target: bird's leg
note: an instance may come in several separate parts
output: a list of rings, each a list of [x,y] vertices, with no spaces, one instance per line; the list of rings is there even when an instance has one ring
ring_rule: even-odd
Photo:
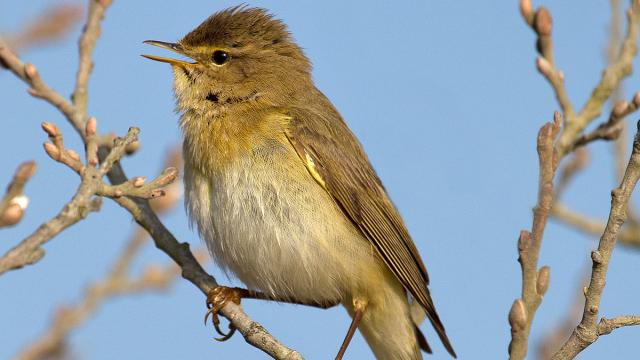
[[[340,360],[342,359],[351,340],[354,335],[360,321],[366,309],[366,302],[359,300],[354,300],[354,313],[352,321],[348,331],[340,348],[336,356],[335,360]]]
[[[299,301],[283,297],[282,298],[270,296],[262,292],[245,289],[236,287],[232,288],[223,286],[217,286],[208,293],[206,303],[208,310],[204,319],[206,324],[210,315],[212,316],[212,320],[215,330],[223,337],[215,339],[219,341],[224,341],[230,338],[236,330],[230,325],[230,333],[225,333],[219,328],[220,321],[218,315],[219,312],[230,300],[239,305],[242,298],[251,299],[267,300],[271,301],[310,306],[325,309],[338,305],[339,301],[332,303],[311,302]]]
[[[280,302],[299,305],[303,305],[323,309],[327,309],[337,305],[341,302],[337,301],[329,303],[310,301],[301,301],[285,297],[276,297],[268,295],[262,292],[257,291],[238,288],[234,288],[241,292],[241,298],[264,300],[271,301]]]

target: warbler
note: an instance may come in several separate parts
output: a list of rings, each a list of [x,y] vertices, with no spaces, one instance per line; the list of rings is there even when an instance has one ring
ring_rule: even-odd
[[[373,168],[362,146],[327,97],[313,84],[310,62],[283,23],[263,9],[240,6],[217,12],[176,43],[149,40],[145,42],[173,51],[192,60],[142,55],[172,65],[177,112],[181,115],[179,123],[183,133],[184,179],[187,211],[218,265],[236,275],[249,289],[218,287],[208,297],[215,314],[226,302],[249,297],[316,306],[326,308],[342,303],[353,320],[336,358],[342,358],[355,331],[359,329],[378,359],[422,359],[420,349],[430,353],[431,349],[418,326],[426,314],[447,351],[456,356],[435,309],[428,287],[429,280],[425,266],[398,212]],[[423,313],[412,312],[412,302]]]

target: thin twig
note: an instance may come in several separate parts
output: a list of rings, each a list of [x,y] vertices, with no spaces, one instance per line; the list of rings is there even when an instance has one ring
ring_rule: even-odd
[[[629,315],[625,316],[620,316],[610,319],[606,318],[602,318],[598,324],[597,330],[599,335],[603,335],[610,334],[614,330],[622,327],[631,326],[635,326],[640,325],[640,316]]]
[[[0,259],[0,275],[10,270],[14,270],[39,261],[44,255],[43,245],[65,229],[83,219],[91,212],[99,209],[100,202],[92,198],[94,192],[91,180],[86,177],[81,183],[78,189],[73,197],[54,218],[41,225],[38,229],[7,252]]]
[[[560,202],[556,202],[552,210],[552,214],[553,218],[566,224],[590,236],[599,237],[604,231],[606,226],[605,222],[598,219],[591,218],[585,215],[572,210],[562,203]],[[640,248],[640,225],[627,223],[618,236],[619,244],[636,249]]]
[[[565,120],[565,125],[563,131],[560,136],[557,146],[560,157],[562,157],[572,149],[575,148],[574,143],[577,138],[592,121],[599,116],[605,103],[618,86],[622,80],[631,74],[632,70],[632,63],[637,52],[638,30],[638,25],[640,21],[640,0],[632,0],[630,9],[627,12],[627,32],[621,48],[615,60],[609,64],[603,72],[600,80],[593,90],[592,93],[579,113],[575,116],[567,116]]]
[[[10,50],[8,46],[4,40],[0,38],[0,59],[8,69],[30,86],[29,93],[33,96],[43,99],[58,109],[71,123],[79,133],[83,133],[83,126],[73,121],[75,109],[71,102],[67,100],[57,92],[49,87],[44,81],[34,66],[30,64],[26,64],[21,61],[14,52]]]
[[[550,270],[548,266],[544,266],[538,269],[538,260],[544,231],[554,199],[553,182],[558,162],[558,157],[554,146],[554,142],[560,130],[561,116],[559,112],[554,112],[554,122],[546,124],[540,129],[537,140],[537,147],[539,158],[540,175],[539,179],[538,202],[534,209],[533,222],[531,231],[522,230],[518,243],[519,260],[522,271],[522,290],[521,297],[515,300],[509,313],[509,319],[512,337],[509,347],[509,359],[525,359],[528,349],[528,342],[530,331],[535,314],[549,285]]]
[[[65,148],[62,134],[56,126],[50,123],[43,123],[42,128],[48,135],[51,142],[44,145],[45,150],[52,159],[66,165],[81,176],[81,184],[71,201],[67,204],[57,216],[41,226],[31,235],[15,246],[0,258],[0,274],[10,270],[14,270],[39,261],[44,255],[43,245],[65,229],[86,217],[90,211],[96,211],[99,207],[100,199],[95,196],[120,197],[124,196],[145,197],[155,197],[164,194],[162,188],[176,179],[176,169],[168,169],[165,173],[149,184],[122,186],[115,191],[109,191],[113,188],[103,183],[103,176],[120,157],[124,156],[124,148],[127,144],[137,140],[139,129],[131,128],[126,137],[120,140],[121,145],[113,147],[106,157],[109,161],[98,167],[91,161],[90,149],[87,145],[87,164],[81,164],[79,155],[75,152]],[[95,132],[96,122],[94,118],[87,122],[87,139],[91,139]]]
[[[537,70],[548,80],[554,92],[565,118],[572,117],[574,113],[573,106],[569,98],[564,82],[564,74],[556,67],[553,55],[552,35],[553,21],[550,12],[544,7],[540,7],[534,11],[531,0],[520,0],[520,10],[525,21],[537,35],[536,44],[536,48],[540,56],[536,61]]]
[[[597,323],[601,299],[605,284],[606,276],[611,256],[616,243],[619,230],[626,218],[626,210],[628,202],[640,176],[640,131],[635,137],[632,153],[620,186],[612,191],[612,200],[611,209],[605,230],[600,240],[598,248],[591,253],[592,269],[590,283],[585,292],[586,299],[582,319],[570,337],[552,359],[572,359],[596,340],[602,334]]]
[[[577,138],[573,143],[572,147],[567,151],[570,152],[577,148],[585,145],[593,141],[600,140],[614,140],[618,138],[622,132],[624,125],[623,121],[626,116],[636,111],[640,103],[640,93],[636,93],[632,101],[630,102],[622,101],[618,101],[611,111],[608,121],[601,124],[594,130]]]
[[[95,45],[101,33],[101,23],[107,9],[111,4],[112,0],[89,0],[88,18],[82,34],[79,41],[79,64],[76,79],[76,84],[72,96],[72,100],[76,108],[75,117],[76,115],[76,122],[80,123],[87,118],[87,105],[88,101],[87,88],[93,64],[92,56]]]

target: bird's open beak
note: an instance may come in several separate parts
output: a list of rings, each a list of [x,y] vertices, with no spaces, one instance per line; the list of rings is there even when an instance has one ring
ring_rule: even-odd
[[[145,40],[144,43],[170,50],[181,55],[186,56],[183,49],[181,45],[177,43],[173,43],[151,40]],[[168,64],[179,66],[193,66],[197,62],[190,62],[178,59],[169,58],[152,55],[143,54],[142,56],[149,59],[161,62],[170,63]]]

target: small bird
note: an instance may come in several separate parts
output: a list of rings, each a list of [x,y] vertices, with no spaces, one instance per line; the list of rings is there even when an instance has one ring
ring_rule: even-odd
[[[428,287],[429,280],[425,266],[398,212],[369,161],[362,146],[327,97],[316,88],[312,79],[310,62],[282,22],[263,9],[238,6],[214,14],[176,43],[149,40],[145,43],[170,50],[190,59],[175,59],[149,55],[142,56],[172,65],[177,110],[183,135],[185,201],[188,214],[218,265],[238,277],[249,289],[218,287],[209,294],[208,303],[214,316],[229,301],[240,302],[240,298],[258,298],[327,308],[341,303],[353,319],[336,358],[342,358],[355,331],[359,329],[378,359],[422,359],[420,349],[431,353],[431,349],[418,326],[426,314],[447,351],[456,356],[435,309]]]

